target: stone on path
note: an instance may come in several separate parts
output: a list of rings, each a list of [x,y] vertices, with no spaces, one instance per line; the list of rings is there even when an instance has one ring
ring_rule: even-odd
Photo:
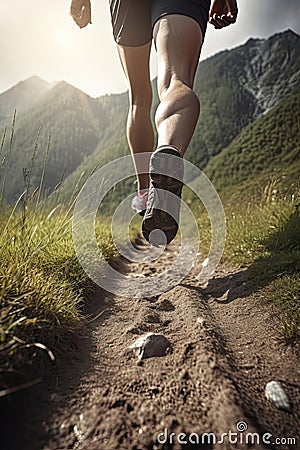
[[[267,383],[265,390],[265,394],[268,399],[279,409],[290,411],[290,405],[289,400],[283,388],[281,383],[276,381],[271,381]]]
[[[142,359],[159,356],[165,356],[167,352],[167,349],[171,347],[170,343],[166,337],[160,334],[148,333],[138,338],[133,344],[128,347],[134,350],[138,358],[138,359]]]

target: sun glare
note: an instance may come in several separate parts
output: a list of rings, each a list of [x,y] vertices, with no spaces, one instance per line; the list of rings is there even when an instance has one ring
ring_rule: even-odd
[[[65,33],[61,33],[56,36],[56,41],[60,46],[64,47],[68,46],[71,42],[71,40],[70,36]]]

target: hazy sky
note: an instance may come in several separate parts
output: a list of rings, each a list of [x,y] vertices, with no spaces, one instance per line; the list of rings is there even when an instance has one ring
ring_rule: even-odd
[[[50,82],[64,80],[76,86],[94,97],[113,92],[122,92],[127,89],[112,37],[109,13],[108,0],[92,0],[92,16],[93,24],[82,30],[77,27],[69,15],[70,0],[0,0],[0,93],[18,82],[35,74]],[[242,44],[250,37],[264,37],[289,28],[300,34],[300,0],[238,0],[240,12],[238,22],[225,30],[215,30],[209,24],[205,42],[202,52],[202,59],[221,50]],[[152,77],[156,72],[155,51],[151,59]]]

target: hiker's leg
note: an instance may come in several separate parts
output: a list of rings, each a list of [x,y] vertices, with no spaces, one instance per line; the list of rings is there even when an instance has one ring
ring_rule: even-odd
[[[151,46],[151,41],[148,44],[136,47],[118,46],[118,51],[124,72],[127,78],[129,87],[129,110],[127,124],[127,135],[128,141],[133,157],[135,164],[138,182],[138,190],[147,189],[149,185],[149,178],[148,173],[139,173],[146,168],[148,169],[150,156],[154,146],[154,133],[150,117],[150,113],[152,101],[152,92],[149,69],[149,61]],[[136,160],[135,155],[143,152],[142,165],[140,160]]]
[[[156,23],[154,27],[153,34],[157,51],[158,63],[158,80],[157,80],[160,103],[156,111],[155,120],[158,133],[158,146],[167,144],[173,145],[184,154],[192,137],[199,116],[200,108],[200,104],[196,95],[193,91],[193,84],[198,62],[203,39],[201,29],[198,23],[190,17],[178,14],[172,14],[161,17]]]

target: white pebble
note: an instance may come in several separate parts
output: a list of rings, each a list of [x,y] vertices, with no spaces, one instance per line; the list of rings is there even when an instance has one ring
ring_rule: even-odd
[[[162,334],[148,333],[137,339],[134,343],[129,346],[129,348],[134,350],[138,358],[141,359],[158,356],[165,356],[168,348],[172,347],[170,343]]]
[[[268,399],[279,409],[290,411],[290,405],[289,400],[283,388],[281,383],[276,381],[272,381],[267,383],[265,390],[265,394]]]

